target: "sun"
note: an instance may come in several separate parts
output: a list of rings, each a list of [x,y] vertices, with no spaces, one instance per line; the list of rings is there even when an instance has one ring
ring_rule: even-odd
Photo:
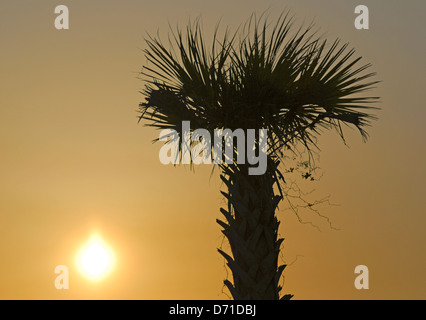
[[[115,257],[112,251],[108,246],[102,239],[99,235],[93,235],[83,247],[79,251],[76,258],[76,263],[79,270],[82,274],[90,280],[94,281],[98,281],[102,279],[106,276],[113,270],[115,263]]]

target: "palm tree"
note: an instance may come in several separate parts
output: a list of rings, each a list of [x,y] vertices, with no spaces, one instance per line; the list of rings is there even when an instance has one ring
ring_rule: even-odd
[[[190,121],[193,128],[204,128],[213,134],[215,129],[267,129],[267,171],[262,175],[249,175],[248,164],[237,163],[235,150],[232,163],[223,163],[219,165],[226,192],[222,192],[228,205],[220,210],[225,219],[217,221],[229,242],[232,256],[219,249],[220,254],[225,258],[233,276],[233,284],[228,280],[223,281],[234,299],[290,299],[292,295],[280,295],[281,288],[279,280],[286,265],[278,265],[278,258],[283,239],[278,237],[279,222],[275,214],[283,195],[282,190],[286,184],[278,166],[285,155],[301,145],[310,152],[316,145],[316,138],[323,129],[335,128],[344,140],[342,125],[352,126],[358,129],[364,140],[368,137],[364,128],[376,117],[367,112],[375,108],[370,105],[377,102],[379,98],[363,95],[365,91],[372,88],[376,82],[368,80],[376,74],[364,72],[371,64],[358,65],[361,57],[354,58],[354,50],[337,40],[331,43],[317,36],[310,26],[293,29],[293,18],[287,13],[282,13],[275,25],[271,28],[266,18],[252,16],[244,26],[231,35],[228,29],[220,39],[216,29],[210,47],[206,46],[199,20],[188,24],[185,33],[180,29],[171,32],[167,46],[157,37],[150,36],[146,39],[147,47],[144,52],[148,62],[141,74],[147,77],[144,90],[145,101],[140,104],[140,119],[147,120],[146,124],[161,129],[172,129],[182,135],[182,120]],[[259,137],[255,145],[259,150]]]

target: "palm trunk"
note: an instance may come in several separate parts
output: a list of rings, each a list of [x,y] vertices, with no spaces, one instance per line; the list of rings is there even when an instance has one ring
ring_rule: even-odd
[[[270,167],[264,175],[248,175],[247,166],[241,165],[231,165],[223,168],[221,177],[228,188],[228,192],[221,192],[228,200],[228,210],[221,208],[222,213],[226,219],[227,223],[218,219],[217,223],[223,228],[223,232],[229,242],[233,258],[218,248],[220,253],[224,256],[233,275],[233,284],[228,280],[223,281],[235,300],[278,300],[281,287],[279,283],[282,272],[287,265],[278,266],[278,258],[281,244],[284,239],[278,237],[278,231],[279,223],[275,215],[278,204],[283,197],[274,194],[274,171]],[[285,295],[280,299],[290,299],[293,295]]]

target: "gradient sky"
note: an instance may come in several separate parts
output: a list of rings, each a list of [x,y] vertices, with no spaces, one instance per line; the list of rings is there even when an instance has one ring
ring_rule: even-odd
[[[175,1],[97,0],[49,1],[0,1],[0,299],[228,299],[222,281],[228,276],[223,258],[215,251],[218,246],[226,247],[215,219],[219,217],[219,208],[225,204],[219,192],[221,187],[217,170],[210,179],[211,166],[198,166],[195,173],[184,167],[163,166],[158,159],[160,144],[150,144],[159,132],[137,124],[137,105],[143,98],[138,92],[144,84],[136,78],[145,60],[142,51],[146,32],[167,34],[168,23],[184,25],[190,17],[202,16],[206,31],[212,30],[218,21],[234,29],[254,12],[260,13],[269,8],[272,17],[286,8],[291,9],[299,22],[314,20],[326,37],[332,39],[339,37],[356,49],[366,62],[371,62],[381,83],[374,93],[382,98],[379,120],[369,129],[370,139],[365,145],[356,132],[347,131],[348,147],[332,132],[321,137],[320,165],[322,180],[312,185],[317,199],[329,195],[333,206],[321,206],[321,213],[329,217],[338,231],[330,228],[325,221],[308,212],[299,212],[303,221],[313,221],[321,231],[306,223],[300,223],[294,213],[282,207],[278,214],[281,224],[280,234],[285,238],[281,260],[289,264],[284,273],[284,292],[295,294],[294,299],[426,299],[425,218],[425,110],[426,92],[424,85],[426,46],[424,39],[426,2],[421,0],[399,1],[358,1],[318,0],[267,1],[261,0]],[[96,230],[118,255],[116,269],[108,278],[97,284],[90,283],[77,272],[74,262],[76,252]],[[354,8],[360,4],[368,5],[370,12],[370,31],[354,29]],[[54,29],[54,8],[62,3],[70,9],[70,31]],[[354,268],[362,263],[370,269],[370,289],[358,291],[354,286]],[[55,265],[68,265],[70,272],[70,289],[61,291],[54,288]]]

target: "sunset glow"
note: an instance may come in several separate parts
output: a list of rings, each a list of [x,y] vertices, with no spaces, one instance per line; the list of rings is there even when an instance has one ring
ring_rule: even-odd
[[[76,260],[79,271],[86,277],[90,280],[95,281],[100,280],[110,273],[114,267],[115,262],[115,258],[113,253],[111,249],[105,244],[101,237],[94,235],[89,240],[80,250],[77,256]]]
[[[267,257],[274,265],[267,270],[283,270],[273,281],[247,280],[245,271],[238,276],[264,292],[262,282],[282,287],[279,295],[294,294],[293,300],[426,300],[426,207],[424,199],[426,180],[426,124],[425,55],[426,1],[256,0],[198,1],[194,0],[134,1],[93,0],[89,1],[0,1],[1,76],[0,83],[0,300],[126,300],[213,301],[233,299],[227,282],[235,284],[230,265],[243,266],[255,276],[263,270],[250,256]],[[264,180],[274,184],[262,188],[261,175],[243,175],[231,181],[226,166],[235,155],[243,170],[270,168],[280,159],[279,171]],[[270,37],[279,19],[286,17],[292,21],[287,33],[280,45]],[[342,94],[355,85],[352,73],[357,70],[356,81],[377,83],[369,90],[355,88],[353,104]],[[199,24],[202,41],[191,52],[187,30]],[[266,129],[274,156],[269,158],[260,148],[260,129]],[[261,221],[250,219],[230,231],[227,225],[248,210]],[[266,38],[253,37],[255,26],[260,33],[264,25],[254,22],[261,17],[268,19]],[[380,103],[366,104],[380,109],[370,110],[360,106],[365,96],[380,97]],[[158,39],[164,47],[149,60],[145,54]],[[176,58],[167,67],[158,68],[157,55],[167,58],[169,54]],[[357,113],[374,114],[368,126]],[[149,303],[160,318],[167,308],[160,310],[157,303]],[[149,309],[141,308],[136,315],[149,318]],[[245,257],[242,263],[232,262],[234,254]],[[223,129],[229,129],[230,141],[223,141]],[[254,252],[268,245],[272,248],[263,254]],[[224,230],[238,247],[233,251]],[[311,148],[309,153],[304,143],[295,142],[302,137]],[[267,225],[279,229],[266,235]],[[176,43],[181,37],[186,55]],[[215,318],[213,306],[205,317]],[[175,318],[191,318],[176,311]],[[337,71],[335,63],[347,58]],[[176,68],[165,78],[160,74]],[[244,191],[239,185],[253,185]],[[355,113],[343,111],[354,106]],[[261,51],[263,41],[270,46]],[[327,53],[333,48],[337,58]],[[306,81],[299,81],[302,71]],[[170,130],[170,137],[160,132]],[[363,75],[375,74],[370,80]]]

